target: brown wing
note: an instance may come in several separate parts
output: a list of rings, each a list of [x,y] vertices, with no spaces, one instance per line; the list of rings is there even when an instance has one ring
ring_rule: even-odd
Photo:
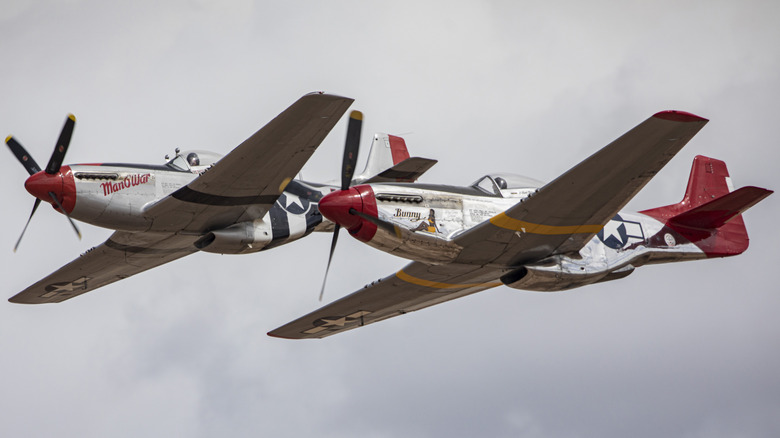
[[[37,304],[61,302],[114,282],[188,255],[197,251],[193,244],[199,236],[187,236],[171,234],[115,232],[106,242],[86,252],[71,262],[9,299],[11,303]]]
[[[268,333],[271,336],[292,339],[321,338],[454,299],[487,289],[501,285],[498,279],[501,274],[498,270],[467,265],[430,265],[418,262],[413,262],[394,274],[370,284],[349,295]]]
[[[149,208],[145,214],[154,221],[150,232],[116,232],[108,240],[11,298],[10,302],[31,304],[60,302],[198,251],[193,245],[203,230],[223,227],[241,221],[262,217],[274,203],[288,182],[296,175],[353,101],[348,98],[317,93],[304,96],[232,151],[206,172],[187,185]]]
[[[426,307],[500,285],[499,277],[510,267],[556,254],[580,250],[702,127],[707,120],[686,113],[664,112],[653,116],[542,188],[530,198],[468,231],[453,241],[463,248],[454,263],[435,265],[415,262],[396,273],[273,331],[268,335],[287,338],[319,338]]]
[[[584,246],[620,209],[624,207],[675,154],[706,124],[707,120],[687,113],[672,111],[665,111],[654,115],[580,163],[521,202],[504,212],[477,226],[455,239],[455,243],[464,247],[456,262],[508,266],[516,266],[552,255],[576,252]]]
[[[187,185],[149,208],[144,214],[153,219],[152,231],[165,231],[174,232],[183,230],[195,232],[227,226],[237,222],[262,217],[273,205],[286,185],[294,178],[354,100],[349,98],[324,94],[313,93],[302,97],[291,106],[220,160],[210,169]]]

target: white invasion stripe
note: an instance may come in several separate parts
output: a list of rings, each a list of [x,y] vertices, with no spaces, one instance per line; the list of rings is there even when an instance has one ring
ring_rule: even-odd
[[[289,239],[292,240],[302,237],[306,231],[306,219],[305,215],[296,215],[287,213],[290,234]]]

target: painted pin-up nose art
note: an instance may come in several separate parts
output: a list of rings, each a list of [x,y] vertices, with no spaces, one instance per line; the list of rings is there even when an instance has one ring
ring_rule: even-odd
[[[741,254],[747,247],[747,233],[740,215],[773,192],[753,186],[732,190],[724,162],[705,157],[696,157],[683,203],[632,213],[621,210],[708,121],[683,111],[664,111],[655,114],[547,184],[508,174],[487,175],[466,188],[435,184],[366,184],[379,202],[379,218],[360,211],[358,195],[346,191],[332,194],[333,207],[322,212],[351,230],[352,235],[381,251],[413,260],[401,270],[268,333],[273,336],[289,338],[321,338],[502,285],[515,289],[554,292],[625,278],[640,266]],[[381,227],[382,232],[369,241],[358,236],[368,223]],[[347,316],[360,312],[360,321]]]

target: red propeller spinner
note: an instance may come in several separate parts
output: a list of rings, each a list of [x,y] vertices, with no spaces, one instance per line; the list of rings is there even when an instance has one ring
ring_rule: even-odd
[[[360,217],[357,213],[362,213],[373,217],[377,217],[377,206],[373,191],[369,185],[358,185],[347,189],[332,192],[322,198],[319,202],[319,210],[326,218],[347,229],[356,239],[366,242],[372,239],[376,231],[376,225]]]
[[[58,202],[63,208],[65,213],[71,213],[75,203],[75,187],[69,187],[72,185],[66,183],[67,178],[66,175],[70,176],[70,168],[67,166],[62,166],[56,174],[49,174],[44,171],[37,172],[29,177],[25,182],[25,188],[31,195],[45,202],[51,203],[55,208],[59,210]],[[52,198],[52,194],[56,197],[56,201]]]
[[[54,150],[45,169],[41,170],[37,163],[23,146],[12,136],[6,137],[6,144],[26,170],[30,176],[25,183],[26,190],[36,198],[33,208],[26,224],[15,246],[14,251],[17,249],[27,228],[41,201],[49,202],[59,211],[65,215],[79,238],[81,238],[81,233],[69,215],[75,204],[75,184],[69,167],[62,164],[69,145],[75,124],[75,117],[71,113],[66,120]]]

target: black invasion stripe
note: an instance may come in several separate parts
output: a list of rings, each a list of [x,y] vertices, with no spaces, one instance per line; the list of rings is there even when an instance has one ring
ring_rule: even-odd
[[[279,195],[258,195],[238,197],[233,197],[209,194],[193,190],[186,186],[173,193],[172,196],[177,199],[186,202],[217,206],[237,206],[261,204],[272,204],[277,200]]]
[[[288,213],[276,203],[269,211],[270,217],[271,218],[272,234],[273,241],[287,239],[290,235]]]
[[[314,228],[322,222],[322,215],[318,209],[318,204],[312,204],[310,210],[306,216],[306,228],[307,226],[306,234],[310,233]]]
[[[180,253],[185,252],[193,252],[194,247],[171,249],[158,249],[143,247],[125,245],[115,242],[109,239],[105,243],[106,246],[113,249],[130,253],[143,253],[153,255],[163,255]]]
[[[289,222],[287,212],[276,203],[269,211],[270,219],[271,217],[272,233],[272,241],[263,248],[263,250],[271,249],[285,244],[290,234],[289,227]]]
[[[285,187],[284,191],[298,196],[307,199],[312,202],[318,202],[323,196],[320,191],[308,186],[303,184],[296,180],[291,180],[289,184]]]

